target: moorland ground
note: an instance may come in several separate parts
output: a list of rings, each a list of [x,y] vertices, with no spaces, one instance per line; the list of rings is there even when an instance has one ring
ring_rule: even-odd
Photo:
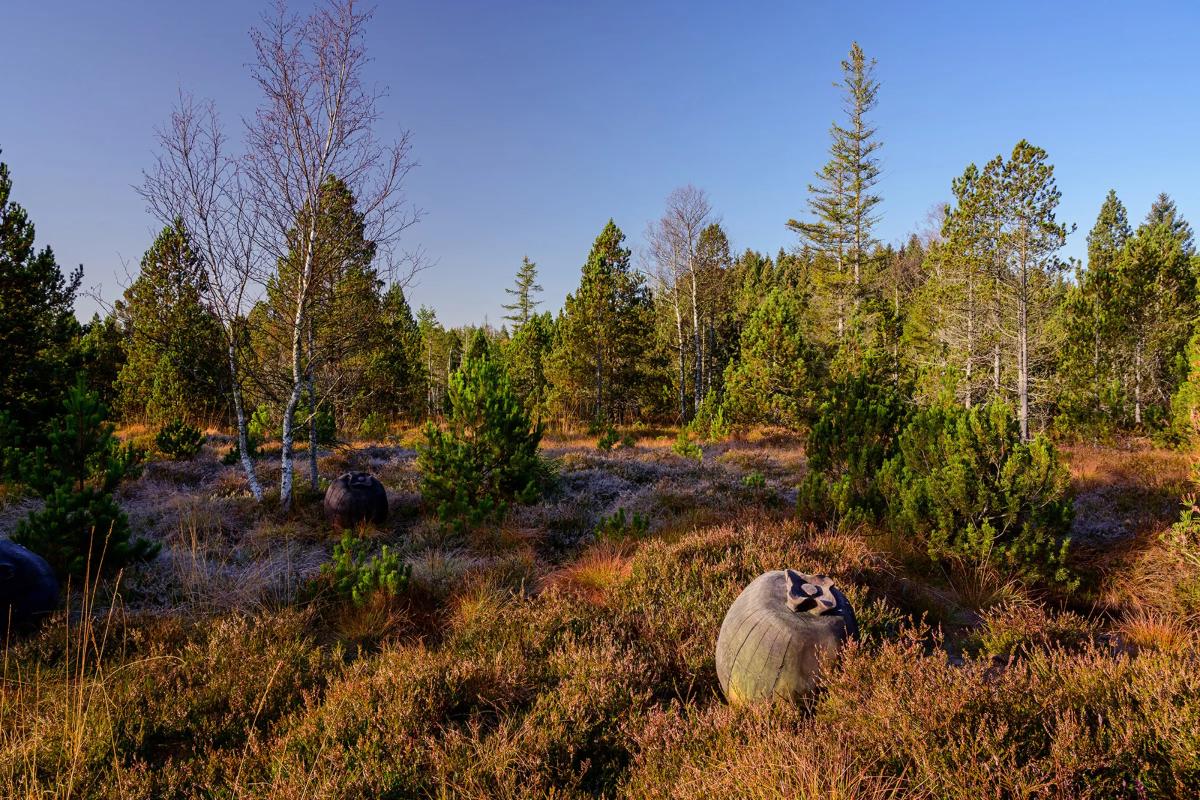
[[[421,511],[412,433],[321,452],[320,473],[326,480],[350,468],[372,471],[387,487],[391,512],[385,527],[364,531],[373,548],[387,544],[413,568],[404,592],[355,605],[312,588],[338,537],[322,519],[319,492],[307,491],[289,515],[252,502],[239,469],[219,463],[229,441],[215,434],[195,461],[153,461],[119,493],[136,531],[163,544],[159,557],[99,586],[72,587],[69,603],[34,636],[5,644],[0,682],[0,795],[7,797],[849,797],[1192,797],[1200,784],[1199,570],[1161,543],[1188,488],[1189,456],[1143,444],[1065,448],[1076,499],[1073,560],[1083,582],[1072,594],[1038,592],[985,567],[931,561],[909,542],[872,528],[825,530],[797,518],[794,499],[806,465],[800,440],[768,431],[704,447],[699,463],[671,451],[672,431],[644,431],[635,446],[600,452],[593,438],[548,438],[541,447],[556,467],[555,487],[541,502],[517,509],[503,526],[449,534]],[[760,572],[785,566],[832,575],[851,598],[862,630],[808,706],[729,707],[720,695],[713,646],[725,609]],[[10,489],[0,509],[0,536],[37,504]],[[259,466],[266,478],[279,471],[268,450]]]

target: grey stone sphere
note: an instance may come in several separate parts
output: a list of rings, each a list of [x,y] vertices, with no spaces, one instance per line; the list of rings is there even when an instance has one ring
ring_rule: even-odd
[[[732,604],[721,626],[716,649],[716,668],[722,690],[730,704],[742,704],[774,699],[794,702],[812,693],[818,683],[822,664],[835,657],[846,639],[858,637],[857,624],[850,603],[828,576],[806,574],[788,569],[765,573],[750,583]]]

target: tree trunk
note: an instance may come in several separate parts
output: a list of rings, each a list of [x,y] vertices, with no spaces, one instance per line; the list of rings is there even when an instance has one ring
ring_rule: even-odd
[[[679,390],[680,418],[681,422],[687,422],[686,396],[687,398],[686,385],[687,372],[685,358],[684,336],[682,325],[682,313],[679,305],[678,286],[676,286],[673,302],[677,332],[679,379]]]
[[[242,465],[251,491],[256,501],[261,503],[263,499],[263,490],[256,474],[253,461],[250,455],[248,430],[240,384],[234,339],[231,333],[228,345],[228,359],[231,377],[232,394],[238,435],[238,443]]]
[[[319,489],[318,460],[317,446],[318,442],[317,417],[316,415],[317,405],[315,390],[314,345],[313,323],[310,317],[308,325],[308,376],[307,385],[309,397],[309,454],[310,482],[311,488],[315,492]]]
[[[704,366],[702,336],[699,322],[698,303],[698,291],[695,265],[694,260],[689,269],[691,282],[692,294],[691,300],[693,323],[693,345],[695,362],[694,366],[695,370],[693,392],[693,415],[698,412],[702,398],[701,393],[703,367]]]
[[[1135,425],[1141,426],[1142,421],[1142,371],[1143,349],[1143,341],[1140,336],[1135,346],[1134,372]]]
[[[294,416],[299,400],[305,377],[302,356],[302,343],[307,317],[308,292],[313,268],[313,250],[316,236],[315,219],[309,223],[304,252],[304,265],[299,277],[296,300],[296,307],[292,323],[291,347],[293,384],[284,413],[281,446],[280,506],[283,511],[290,511],[294,478]]]

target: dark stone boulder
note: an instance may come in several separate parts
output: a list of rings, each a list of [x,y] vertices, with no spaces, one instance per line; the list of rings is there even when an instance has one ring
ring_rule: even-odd
[[[823,664],[836,656],[845,641],[858,635],[856,620],[849,602],[828,576],[806,574],[789,569],[769,572],[752,581],[731,606],[720,629],[716,651],[716,666],[719,682],[728,701],[734,705],[776,699],[797,702],[817,688]]]
[[[0,540],[0,642],[11,632],[19,633],[30,630],[46,615],[55,610],[59,604],[59,584],[51,568],[43,558],[22,546],[7,540]]]
[[[388,513],[388,503],[386,491],[378,479],[366,472],[349,472],[340,476],[332,482],[326,491],[324,499],[324,514],[331,525],[338,529],[351,529],[364,522],[380,525],[386,521]]]

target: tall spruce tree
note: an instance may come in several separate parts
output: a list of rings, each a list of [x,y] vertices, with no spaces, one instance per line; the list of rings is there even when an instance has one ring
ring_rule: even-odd
[[[652,306],[643,275],[630,267],[630,250],[622,245],[626,237],[610,218],[595,242],[583,267],[578,291],[567,295],[558,323],[558,341],[551,360],[552,381],[560,411],[577,418],[606,421],[616,421],[636,410],[645,399],[646,387],[644,360],[648,346],[647,332],[652,330]]]
[[[503,305],[503,308],[510,313],[503,318],[512,322],[515,331],[520,329],[535,314],[536,308],[542,302],[534,298],[534,293],[542,291],[542,286],[537,283],[537,265],[526,256],[522,259],[522,264],[517,273],[515,287],[506,289],[505,292],[515,297],[514,303]]]
[[[218,319],[202,306],[203,278],[181,219],[163,229],[142,258],[140,273],[116,305],[116,314],[126,335],[126,359],[117,378],[121,411],[126,418],[140,418],[160,425],[176,418],[197,422],[215,421],[224,417],[228,375],[224,363],[224,341]]]
[[[1174,200],[1165,193],[1160,193],[1153,203],[1144,224],[1150,225],[1165,224],[1169,226],[1172,235],[1181,242],[1182,251],[1189,257],[1196,254],[1193,231],[1189,223],[1179,214]]]
[[[1056,210],[1061,197],[1046,152],[1022,139],[1015,147],[1003,171],[1005,227],[1001,242],[1002,251],[1006,257],[1006,269],[1001,281],[1001,291],[1013,309],[1015,318],[1009,332],[1015,339],[1017,412],[1022,441],[1030,438],[1031,397],[1035,390],[1034,382],[1043,377],[1039,349],[1046,345],[1045,324],[1056,304],[1061,286],[1058,280],[1066,265],[1056,255],[1065,242],[1069,227],[1056,221]]]
[[[877,243],[872,232],[879,219],[876,209],[882,198],[873,192],[881,174],[877,154],[882,144],[868,118],[877,103],[879,84],[874,75],[876,61],[867,59],[856,41],[847,60],[842,61],[843,79],[836,86],[843,90],[846,125],[835,122],[831,127],[830,159],[817,174],[818,183],[809,186],[809,209],[814,219],[808,223],[789,219],[788,226],[801,235],[804,242],[822,256],[821,262],[827,265],[824,287],[833,307],[837,338],[845,336],[848,318],[854,316],[868,287],[871,254]]]
[[[49,246],[35,251],[35,229],[25,209],[11,199],[12,182],[8,166],[0,161],[0,328],[0,351],[3,355],[3,366],[0,370],[0,413],[9,415],[17,428],[26,431],[36,440],[42,424],[54,415],[68,388],[73,370],[73,343],[80,330],[73,312],[75,297],[82,279],[82,267],[64,276]]]
[[[394,283],[383,295],[380,312],[380,323],[375,332],[376,343],[370,354],[366,378],[370,393],[369,407],[388,416],[398,415],[412,419],[418,418],[424,409],[427,376],[423,361],[421,329],[400,285]]]
[[[1121,322],[1113,295],[1117,290],[1118,266],[1132,233],[1125,208],[1114,191],[1109,190],[1088,237],[1088,257],[1086,267],[1079,270],[1074,284],[1067,292],[1062,307],[1064,335],[1059,372],[1059,429],[1076,434],[1108,435],[1121,423],[1121,399],[1117,390],[1122,359],[1116,340]]]

